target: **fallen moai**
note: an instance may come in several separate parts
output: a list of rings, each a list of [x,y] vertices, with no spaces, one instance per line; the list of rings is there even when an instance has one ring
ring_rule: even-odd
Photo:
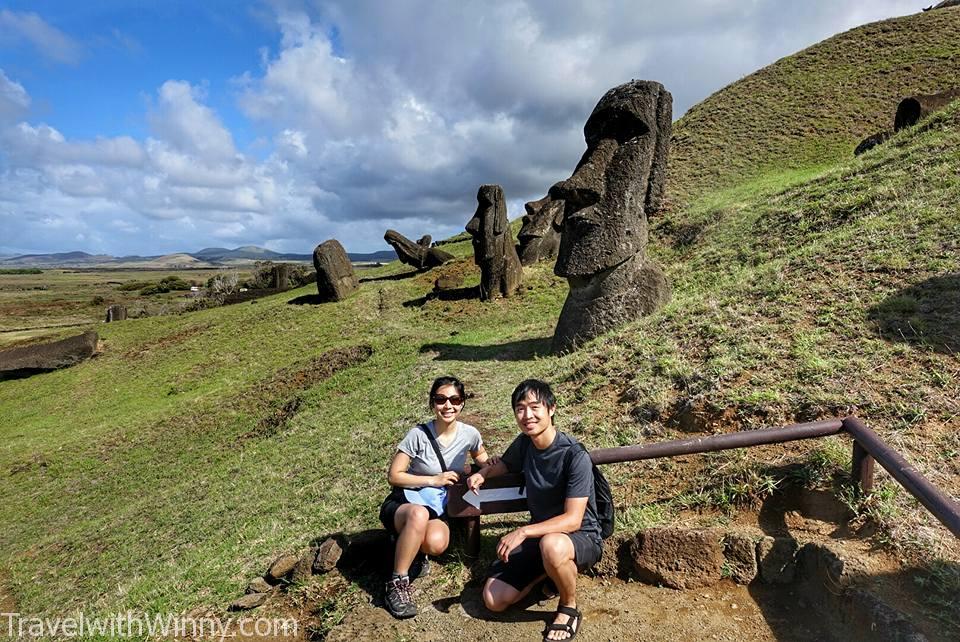
[[[520,287],[522,275],[522,268],[510,230],[503,190],[499,185],[482,185],[477,193],[478,208],[466,227],[466,231],[471,235],[475,262],[481,269],[480,300],[489,300],[500,296],[508,297],[514,294]]]
[[[384,236],[384,240],[393,247],[402,263],[412,266],[420,270],[436,267],[454,259],[453,255],[439,249],[430,247],[431,236],[427,235],[421,238],[419,242],[415,243],[394,230],[387,230]]]
[[[316,271],[318,295],[322,301],[341,301],[358,289],[359,282],[349,258],[343,246],[336,239],[330,239],[318,245],[313,252],[313,263]]]
[[[89,331],[82,334],[54,342],[18,347],[0,351],[0,379],[20,378],[71,366],[89,358],[96,354],[99,339],[96,332]]]
[[[858,156],[885,142],[892,136],[892,132],[888,131],[881,131],[866,138],[858,144],[854,151],[854,155]]]
[[[542,260],[556,258],[559,249],[564,213],[564,202],[552,198],[548,195],[538,200],[529,202],[524,205],[526,213],[522,219],[523,224],[518,234],[519,245],[517,249],[522,265],[527,266],[532,265]]]
[[[914,125],[920,120],[931,114],[944,108],[952,102],[960,97],[960,87],[934,94],[910,96],[903,99],[899,104],[896,112],[894,124],[894,132]]]
[[[568,279],[570,290],[559,319],[553,341],[553,352],[569,351],[581,343],[659,308],[670,299],[670,285],[660,267],[646,258],[645,251],[648,240],[647,213],[660,209],[666,181],[668,144],[671,132],[672,96],[659,82],[632,81],[609,90],[600,100],[584,126],[587,149],[570,178],[550,188],[551,198],[565,201],[564,223],[555,273]]]

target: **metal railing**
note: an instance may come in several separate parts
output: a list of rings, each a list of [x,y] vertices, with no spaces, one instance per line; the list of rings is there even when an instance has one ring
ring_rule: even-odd
[[[854,439],[851,460],[851,476],[864,494],[873,490],[875,470],[874,461],[878,463],[956,536],[960,539],[960,504],[941,491],[856,417],[847,417],[786,426],[633,446],[590,450],[591,461],[598,465],[711,452],[829,436],[845,432]],[[481,515],[523,511],[527,509],[525,497],[509,497],[509,493],[492,494],[490,501],[483,501],[483,497],[466,499],[467,487],[462,482],[451,487],[448,511],[449,516],[467,519],[467,553],[475,555],[479,550],[479,519]],[[489,480],[483,488],[489,490],[517,488],[520,484],[520,475],[506,475]]]

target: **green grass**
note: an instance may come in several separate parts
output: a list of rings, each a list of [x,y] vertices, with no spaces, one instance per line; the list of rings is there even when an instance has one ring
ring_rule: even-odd
[[[955,68],[960,60],[960,19],[956,10],[939,10],[877,22],[844,32],[778,61],[722,89],[689,110],[674,126],[670,163],[669,201],[685,203],[768,173],[810,167],[850,159],[857,144],[867,136],[892,128],[897,103],[906,96],[939,92],[956,86]]]

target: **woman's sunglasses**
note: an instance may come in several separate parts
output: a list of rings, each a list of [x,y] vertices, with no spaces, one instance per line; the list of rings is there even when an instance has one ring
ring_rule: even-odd
[[[448,400],[452,405],[457,406],[461,405],[464,401],[463,397],[457,395],[449,397],[437,394],[432,397],[432,400],[435,405],[440,406],[444,405]]]

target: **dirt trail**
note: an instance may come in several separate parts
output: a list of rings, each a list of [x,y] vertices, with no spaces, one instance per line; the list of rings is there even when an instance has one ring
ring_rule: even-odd
[[[835,639],[830,632],[819,627],[817,618],[810,616],[810,606],[790,588],[744,587],[726,580],[709,588],[687,591],[658,588],[639,583],[581,577],[579,585],[580,607],[584,613],[584,627],[577,640],[641,640],[675,642],[682,640],[729,640],[738,642],[808,640],[829,641]],[[366,604],[353,610],[341,624],[328,633],[327,642],[354,642],[358,640],[389,640],[446,641],[459,639],[496,641],[539,640],[543,626],[552,615],[556,600],[533,603],[525,609],[492,616],[482,609],[479,584],[471,584],[459,595],[429,578],[416,583],[420,587],[415,597],[421,612],[415,619],[396,621],[378,604]]]

